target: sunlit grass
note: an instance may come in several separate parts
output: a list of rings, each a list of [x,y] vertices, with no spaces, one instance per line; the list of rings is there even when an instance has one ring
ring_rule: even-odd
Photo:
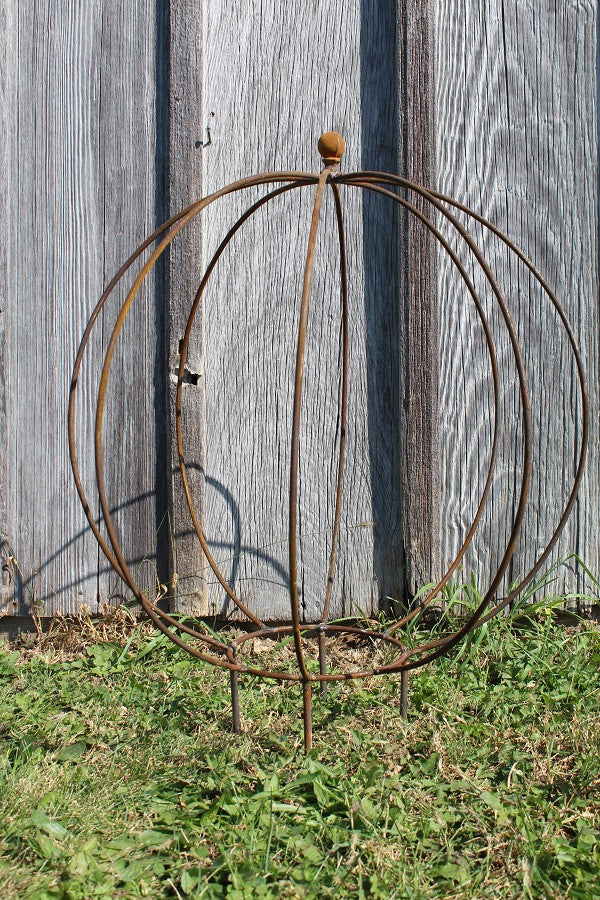
[[[116,640],[66,654],[53,651],[0,655],[0,757],[3,785],[0,795],[0,896],[32,898],[149,897],[514,897],[600,897],[600,629],[589,622],[567,629],[556,624],[547,602],[528,620],[496,619],[474,634],[453,655],[411,675],[408,722],[399,717],[399,680],[332,684],[327,700],[315,699],[315,749],[307,759],[302,752],[299,688],[241,678],[241,701],[245,732],[239,739],[231,735],[227,673],[197,663],[160,639],[147,651],[155,636],[142,629]]]

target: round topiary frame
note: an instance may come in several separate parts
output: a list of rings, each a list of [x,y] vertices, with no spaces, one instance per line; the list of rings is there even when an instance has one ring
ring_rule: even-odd
[[[401,710],[406,713],[407,672],[430,662],[454,647],[468,633],[502,611],[535,577],[555,546],[574,505],[584,469],[589,429],[589,411],[583,363],[573,331],[557,298],[535,266],[509,238],[485,218],[449,197],[395,175],[368,171],[340,174],[337,170],[345,145],[341,135],[330,131],[320,138],[318,148],[325,166],[320,173],[274,172],[242,179],[190,205],[164,223],[135,250],[107,286],[92,313],[79,346],[71,380],[68,413],[69,452],[76,488],[90,527],[108,561],[133,594],[153,623],[180,647],[197,658],[230,671],[234,731],[241,731],[237,674],[242,673],[301,684],[303,693],[304,747],[312,747],[312,684],[319,683],[326,692],[327,682],[401,673]],[[473,521],[457,554],[441,579],[420,603],[382,631],[355,625],[329,623],[329,615],[340,523],[349,383],[348,288],[344,225],[340,186],[354,187],[384,195],[419,220],[449,256],[467,288],[483,330],[493,384],[494,422],[489,464],[484,487]],[[289,582],[291,625],[269,627],[240,600],[221,572],[210,551],[194,505],[187,476],[182,433],[182,388],[191,332],[207,284],[219,259],[237,231],[255,212],[275,197],[298,188],[316,186],[308,243],[299,318],[294,389],[289,494]],[[180,472],[193,526],[204,554],[221,587],[254,629],[226,643],[211,633],[177,620],[149,599],[137,583],[125,559],[109,507],[104,471],[102,434],[108,382],[118,337],[145,278],[179,232],[200,212],[225,195],[264,185],[278,185],[250,206],[228,231],[209,263],[192,304],[180,350],[176,397],[176,432]],[[524,515],[532,472],[532,413],[523,357],[509,307],[483,254],[451,209],[460,211],[495,235],[524,264],[548,297],[566,333],[576,366],[581,398],[581,438],[577,466],[568,499],[549,542],[527,574],[504,598],[493,602],[515,550]],[[298,474],[303,375],[311,283],[317,233],[323,196],[327,189],[332,190],[339,241],[342,312],[342,366],[339,440],[335,510],[322,616],[317,624],[300,623],[297,578]],[[435,600],[458,568],[480,522],[490,491],[497,455],[499,431],[499,377],[494,340],[482,302],[463,264],[435,223],[393,187],[418,196],[449,222],[468,248],[483,273],[499,309],[509,340],[519,386],[523,436],[523,461],[518,503],[505,551],[481,602],[459,629],[415,647],[407,647],[395,634]],[[82,362],[94,327],[109,296],[134,263],[157,240],[158,244],[146,260],[121,306],[105,353],[98,391],[95,424],[95,468],[100,505],[110,545],[105,541],[89,505],[79,470],[75,426],[76,393]],[[391,662],[351,671],[327,671],[325,637],[342,635],[362,636],[394,648],[395,656]],[[298,671],[258,668],[238,661],[238,652],[246,642],[258,638],[276,639],[292,634]],[[319,672],[308,671],[305,641],[310,638],[318,639]],[[186,643],[181,634],[194,639],[195,644]]]

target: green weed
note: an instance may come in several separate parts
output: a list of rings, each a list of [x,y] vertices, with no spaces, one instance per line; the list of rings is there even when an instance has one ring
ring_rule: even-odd
[[[395,679],[331,685],[327,700],[315,699],[315,750],[306,758],[301,750],[300,689],[241,677],[240,690],[245,732],[239,739],[231,735],[227,674],[189,659],[160,636],[140,629],[119,640],[94,644],[66,659],[53,654],[0,652],[0,762],[3,788],[0,794],[0,895],[4,898],[188,897],[195,898],[373,898],[600,897],[600,742],[598,720],[600,677],[600,630],[589,622],[566,630],[540,609],[517,627],[511,620],[495,619],[469,637],[454,654],[410,675],[409,721],[399,716],[399,682]],[[464,591],[459,603],[477,602]]]

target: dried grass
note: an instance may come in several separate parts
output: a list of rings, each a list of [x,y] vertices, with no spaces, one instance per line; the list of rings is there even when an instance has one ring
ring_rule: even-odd
[[[14,647],[20,651],[23,660],[38,656],[50,657],[55,661],[65,661],[81,656],[90,645],[105,643],[125,644],[136,630],[140,632],[140,638],[144,638],[154,630],[153,624],[135,615],[125,604],[114,608],[107,607],[99,614],[92,615],[85,605],[77,613],[65,616],[59,613],[55,615],[45,628],[39,616],[33,616],[37,633],[21,635],[14,643]]]

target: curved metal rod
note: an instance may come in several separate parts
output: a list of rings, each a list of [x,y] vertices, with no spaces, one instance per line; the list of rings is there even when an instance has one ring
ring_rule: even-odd
[[[577,467],[571,489],[565,506],[561,514],[557,525],[546,546],[529,571],[509,594],[478,618],[471,628],[478,627],[490,620],[510,604],[533,579],[549,556],[556,544],[572,511],[583,476],[589,438],[589,403],[583,363],[576,339],[571,325],[561,304],[541,273],[518,246],[503,232],[482,216],[454,200],[436,191],[430,191],[431,195],[466,214],[477,221],[502,241],[527,268],[546,294],[560,319],[566,333],[576,365],[582,405],[581,428],[581,441]],[[440,639],[412,652],[420,652],[440,645],[445,639]]]
[[[335,167],[328,167],[319,177],[306,173],[273,173],[237,182],[192,205],[161,226],[132,256],[115,277],[94,310],[79,348],[73,373],[69,403],[69,447],[76,485],[85,514],[100,545],[118,574],[123,578],[156,626],[191,654],[219,667],[275,679],[306,682],[344,680],[407,670],[424,665],[449,650],[470,630],[495,615],[514,598],[535,575],[553,548],[571,511],[581,479],[589,432],[589,410],[582,362],[571,327],[562,308],[539,272],[510,239],[479,215],[450,199],[399,177],[376,172],[353,173],[331,179],[335,195],[338,183],[346,183],[386,193],[426,222],[421,213],[401,198],[379,186],[382,182],[407,188],[419,194],[451,222],[470,248],[482,269],[500,306],[510,338],[518,374],[523,412],[524,460],[519,504],[505,553],[485,597],[462,629],[428,644],[408,650],[389,634],[388,638],[402,650],[401,655],[390,664],[359,672],[311,676],[306,669],[302,647],[301,632],[315,630],[315,626],[300,626],[296,575],[292,578],[292,556],[296,557],[297,545],[291,541],[293,524],[297,527],[297,489],[302,378],[310,289],[318,216],[323,191]],[[169,630],[167,623],[229,654],[230,648],[182,625],[154,606],[138,588],[124,560],[108,507],[103,476],[102,445],[102,423],[107,383],[117,338],[130,307],[144,279],[162,252],[191,218],[219,197],[257,184],[298,180],[284,189],[318,182],[306,264],[297,355],[292,456],[296,445],[296,468],[292,468],[290,482],[290,595],[292,602],[293,635],[300,672],[295,674],[256,669],[213,657],[190,646]],[[531,423],[530,402],[520,348],[508,306],[483,255],[464,227],[437,200],[461,210],[489,229],[505,243],[528,268],[550,298],[565,328],[576,361],[582,396],[582,444],[575,478],[568,502],[549,543],[528,574],[514,590],[484,616],[483,611],[494,595],[514,552],[523,517],[530,477]],[[96,470],[101,507],[115,556],[110,553],[91,514],[79,474],[75,450],[74,421],[75,392],[82,358],[94,324],[110,292],[131,265],[156,237],[164,233],[168,227],[169,231],[136,280],[119,314],[106,355],[101,378],[96,419]],[[328,579],[330,596],[340,519],[335,525]],[[334,521],[338,516],[343,451],[338,466],[338,491]],[[337,227],[342,229],[341,206],[336,202]],[[293,512],[291,503],[294,474],[296,499]],[[439,585],[425,602],[430,602],[441,589]],[[185,361],[183,353],[180,360],[180,379]],[[473,533],[483,512],[478,510],[479,517],[472,525]],[[494,446],[496,441],[497,415],[494,424]],[[367,634],[363,629],[353,629],[353,633]],[[497,387],[495,383],[495,411],[497,407]],[[407,622],[401,619],[392,630]],[[327,626],[345,631],[341,626]],[[421,612],[424,604],[412,613]]]
[[[123,578],[155,625],[175,642],[193,655],[216,666],[231,669],[237,668],[228,661],[211,656],[191,647],[170,631],[166,622],[179,628],[179,623],[164,614],[159,614],[140,590],[127,565],[116,534],[106,495],[102,448],[102,426],[108,380],[117,340],[133,301],[148,273],[160,256],[186,224],[203,209],[219,198],[242,189],[263,184],[300,180],[314,183],[318,179],[309,173],[292,173],[273,173],[241,180],[223,188],[192,205],[186,214],[174,224],[151,255],[136,278],[121,308],[111,335],[105,357],[100,381],[96,414],[95,445],[96,474],[100,502],[109,538]]]
[[[104,539],[92,515],[79,472],[75,428],[75,407],[77,386],[84,355],[95,324],[112,291],[133,264],[150,245],[153,241],[190,212],[198,204],[192,204],[161,225],[140,245],[123,265],[109,283],[96,305],[88,322],[77,352],[71,379],[68,416],[69,453],[77,491],[88,522],[100,547],[117,574],[125,580],[118,563]],[[301,675],[255,668],[240,664],[230,664],[203,653],[181,640],[166,627],[164,623],[229,655],[229,646],[222,643],[207,635],[190,628],[167,614],[144,596],[136,595],[152,622],[177,645],[198,659],[228,670],[276,680],[297,682],[301,681]],[[347,674],[329,674],[318,680],[335,681],[367,677],[376,674],[376,668]],[[302,184],[318,183],[318,176],[299,173],[298,178],[302,177]],[[344,627],[329,625],[328,630],[343,632]],[[387,641],[402,648],[402,643],[390,637]],[[352,633],[364,633],[362,629],[352,629]],[[307,629],[315,626],[301,626],[301,630]]]
[[[327,166],[320,175],[315,197],[309,235],[299,319],[295,375],[290,462],[289,515],[289,571],[290,599],[295,649],[299,668],[304,682],[310,681],[312,677],[307,669],[302,646],[299,615],[297,552],[298,486],[299,470],[299,449],[302,388],[309,305],[317,233],[322,200],[327,183],[333,171],[333,166]]]
[[[212,555],[201,526],[198,520],[187,476],[181,420],[182,416],[182,392],[184,371],[187,358],[191,333],[198,309],[206,286],[222,254],[238,230],[254,213],[271,199],[278,195],[305,185],[306,182],[287,184],[270,192],[255,203],[236,221],[218,247],[205,271],[196,294],[190,311],[181,345],[176,394],[176,437],[180,472],[185,496],[194,528],[203,552],[213,572],[226,593],[243,613],[255,624],[262,628],[264,624],[261,619],[254,615],[237,596],[222,574]]]
[[[184,649],[194,657],[228,670],[278,680],[299,682],[303,680],[300,674],[288,673],[261,669],[217,659],[196,649],[183,641],[166,626],[169,625],[199,640],[210,644],[220,651],[230,655],[230,648],[206,635],[189,628],[157,608],[140,591],[137,598],[157,628],[167,635],[174,643]],[[111,283],[97,307],[82,342],[75,372],[73,388],[74,394],[82,358],[94,323],[110,292],[125,272],[157,235],[165,231],[169,225],[179,221],[192,207],[173,217],[173,222],[166,223],[137,250]],[[329,674],[322,676],[315,676],[313,680],[337,681],[368,677],[378,673],[374,668],[349,673]],[[156,259],[176,235],[170,233],[165,240],[165,245],[157,250]],[[381,636],[382,639],[402,649],[403,645],[395,639],[388,636]],[[335,633],[348,631],[346,627],[330,625],[327,629]],[[351,633],[374,637],[376,633],[371,634],[361,629],[352,628]],[[77,470],[77,458],[75,450],[74,426],[72,432],[73,459]],[[91,516],[83,488],[81,485],[83,504]],[[301,183],[315,183],[318,179],[312,175],[310,181],[305,180]],[[302,631],[306,630],[315,626],[301,626]],[[118,562],[114,569],[121,575]],[[149,262],[148,272],[156,260]],[[142,272],[141,281],[146,276]]]
[[[310,636],[317,637],[322,634],[328,635],[345,634],[360,636],[378,640],[403,650],[407,649],[399,639],[380,631],[352,626],[338,625],[331,623],[324,626],[320,624],[301,624],[300,631]],[[252,640],[265,638],[270,639],[276,639],[278,635],[291,635],[293,631],[293,625],[280,625],[242,634],[232,642],[232,647],[239,647]]]
[[[576,365],[580,389],[582,408],[582,429],[580,450],[573,484],[568,499],[557,526],[548,543],[529,571],[512,591],[480,620],[479,625],[483,624],[507,606],[532,580],[545,562],[555,546],[570,515],[575,502],[583,475],[589,439],[589,401],[583,363],[577,341],[571,325],[562,305],[538,269],[511,239],[485,218],[454,200],[434,191],[429,191],[432,195],[463,212],[480,223],[503,242],[527,268],[540,285],[552,304],[564,327]]]
[[[355,181],[374,182],[397,185],[414,191],[426,199],[448,219],[470,248],[486,277],[501,310],[509,336],[518,375],[522,407],[524,444],[523,472],[519,500],[508,543],[499,566],[483,599],[462,628],[448,637],[446,643],[422,659],[405,664],[398,661],[380,669],[381,672],[408,670],[423,665],[436,658],[459,642],[475,625],[495,594],[515,550],[524,515],[531,476],[531,456],[532,428],[531,405],[522,355],[511,314],[503,295],[489,266],[476,243],[459,221],[434,197],[423,187],[400,177],[378,172],[366,172],[340,176],[335,179],[337,183],[351,183]],[[422,652],[422,648],[413,648],[412,654]]]
[[[78,348],[71,378],[67,418],[68,428],[68,440],[70,461],[77,492],[85,515],[95,537],[102,551],[119,576],[123,578],[119,564],[106,543],[92,514],[80,475],[76,446],[75,423],[75,411],[77,388],[83,358],[95,324],[112,291],[133,264],[151,243],[191,210],[193,204],[172,217],[160,226],[141,244],[121,267],[105,289],[97,303],[88,322]],[[226,649],[225,645],[210,636],[195,630],[171,618],[148,599],[148,603],[152,606],[157,614],[166,617],[170,624],[175,625],[181,630],[191,636],[203,641],[221,651]]]
[[[132,265],[154,240],[166,231],[172,225],[181,219],[193,207],[191,205],[171,218],[156,229],[134,252],[121,267],[106,287],[95,307],[87,324],[78,348],[71,377],[68,408],[68,437],[70,460],[78,495],[88,522],[97,541],[110,564],[121,577],[121,573],[119,565],[105,541],[92,515],[82,482],[80,474],[77,455],[75,429],[75,404],[78,381],[84,354],[90,339],[94,326],[99,315],[113,290]]]
[[[494,420],[492,444],[486,480],[476,513],[464,541],[455,558],[444,575],[422,603],[387,629],[390,634],[407,624],[435,599],[448,582],[460,564],[476,531],[488,500],[496,464],[499,433],[499,382],[497,360],[493,338],[488,320],[477,292],[463,265],[445,237],[433,223],[419,210],[407,200],[380,186],[367,183],[353,182],[353,184],[376,192],[395,200],[425,225],[448,254],[465,284],[472,298],[484,332],[492,376],[494,403],[493,414]]]
[[[158,227],[132,254],[109,283],[96,305],[88,322],[77,353],[71,380],[68,414],[68,430],[70,459],[76,487],[84,512],[96,539],[108,560],[119,576],[123,578],[119,564],[111,552],[93,518],[80,476],[76,450],[75,425],[75,405],[77,384],[84,354],[90,339],[93,328],[99,315],[113,290],[132,265],[155,239],[193,210],[196,204],[191,204]],[[226,645],[206,634],[190,627],[173,618],[154,604],[147,598],[148,605],[152,607],[155,613],[170,625],[224,653]],[[297,176],[294,185],[315,183],[319,178],[308,173],[280,173]]]
[[[572,328],[562,306],[540,272],[524,253],[499,229],[483,217],[461,204],[434,190],[426,193],[460,210],[487,228],[507,246],[529,270],[549,298],[563,325],[576,363],[582,403],[581,443],[578,462],[572,487],[566,504],[555,529],[547,545],[530,570],[512,591],[484,615],[478,615],[483,605],[482,603],[467,623],[469,630],[485,623],[507,606],[532,580],[548,557],[556,543],[572,510],[583,475],[589,437],[589,404],[582,359]],[[423,665],[450,649],[465,633],[465,629],[461,629],[457,636],[449,636],[419,648],[412,649],[411,654],[423,652],[434,647],[440,647],[435,653],[418,661],[417,665]],[[402,671],[416,666],[412,664],[408,666],[396,666],[395,671]],[[387,667],[382,671],[391,671]]]
[[[324,604],[321,620],[322,625],[326,623],[328,619],[332,593],[337,551],[339,543],[339,529],[340,523],[345,454],[347,420],[349,369],[349,321],[347,265],[344,227],[341,200],[338,187],[332,182],[331,186],[334,198],[340,251],[340,273],[342,300],[342,382],[340,406],[340,438],[338,454],[337,481],[333,529]]]

